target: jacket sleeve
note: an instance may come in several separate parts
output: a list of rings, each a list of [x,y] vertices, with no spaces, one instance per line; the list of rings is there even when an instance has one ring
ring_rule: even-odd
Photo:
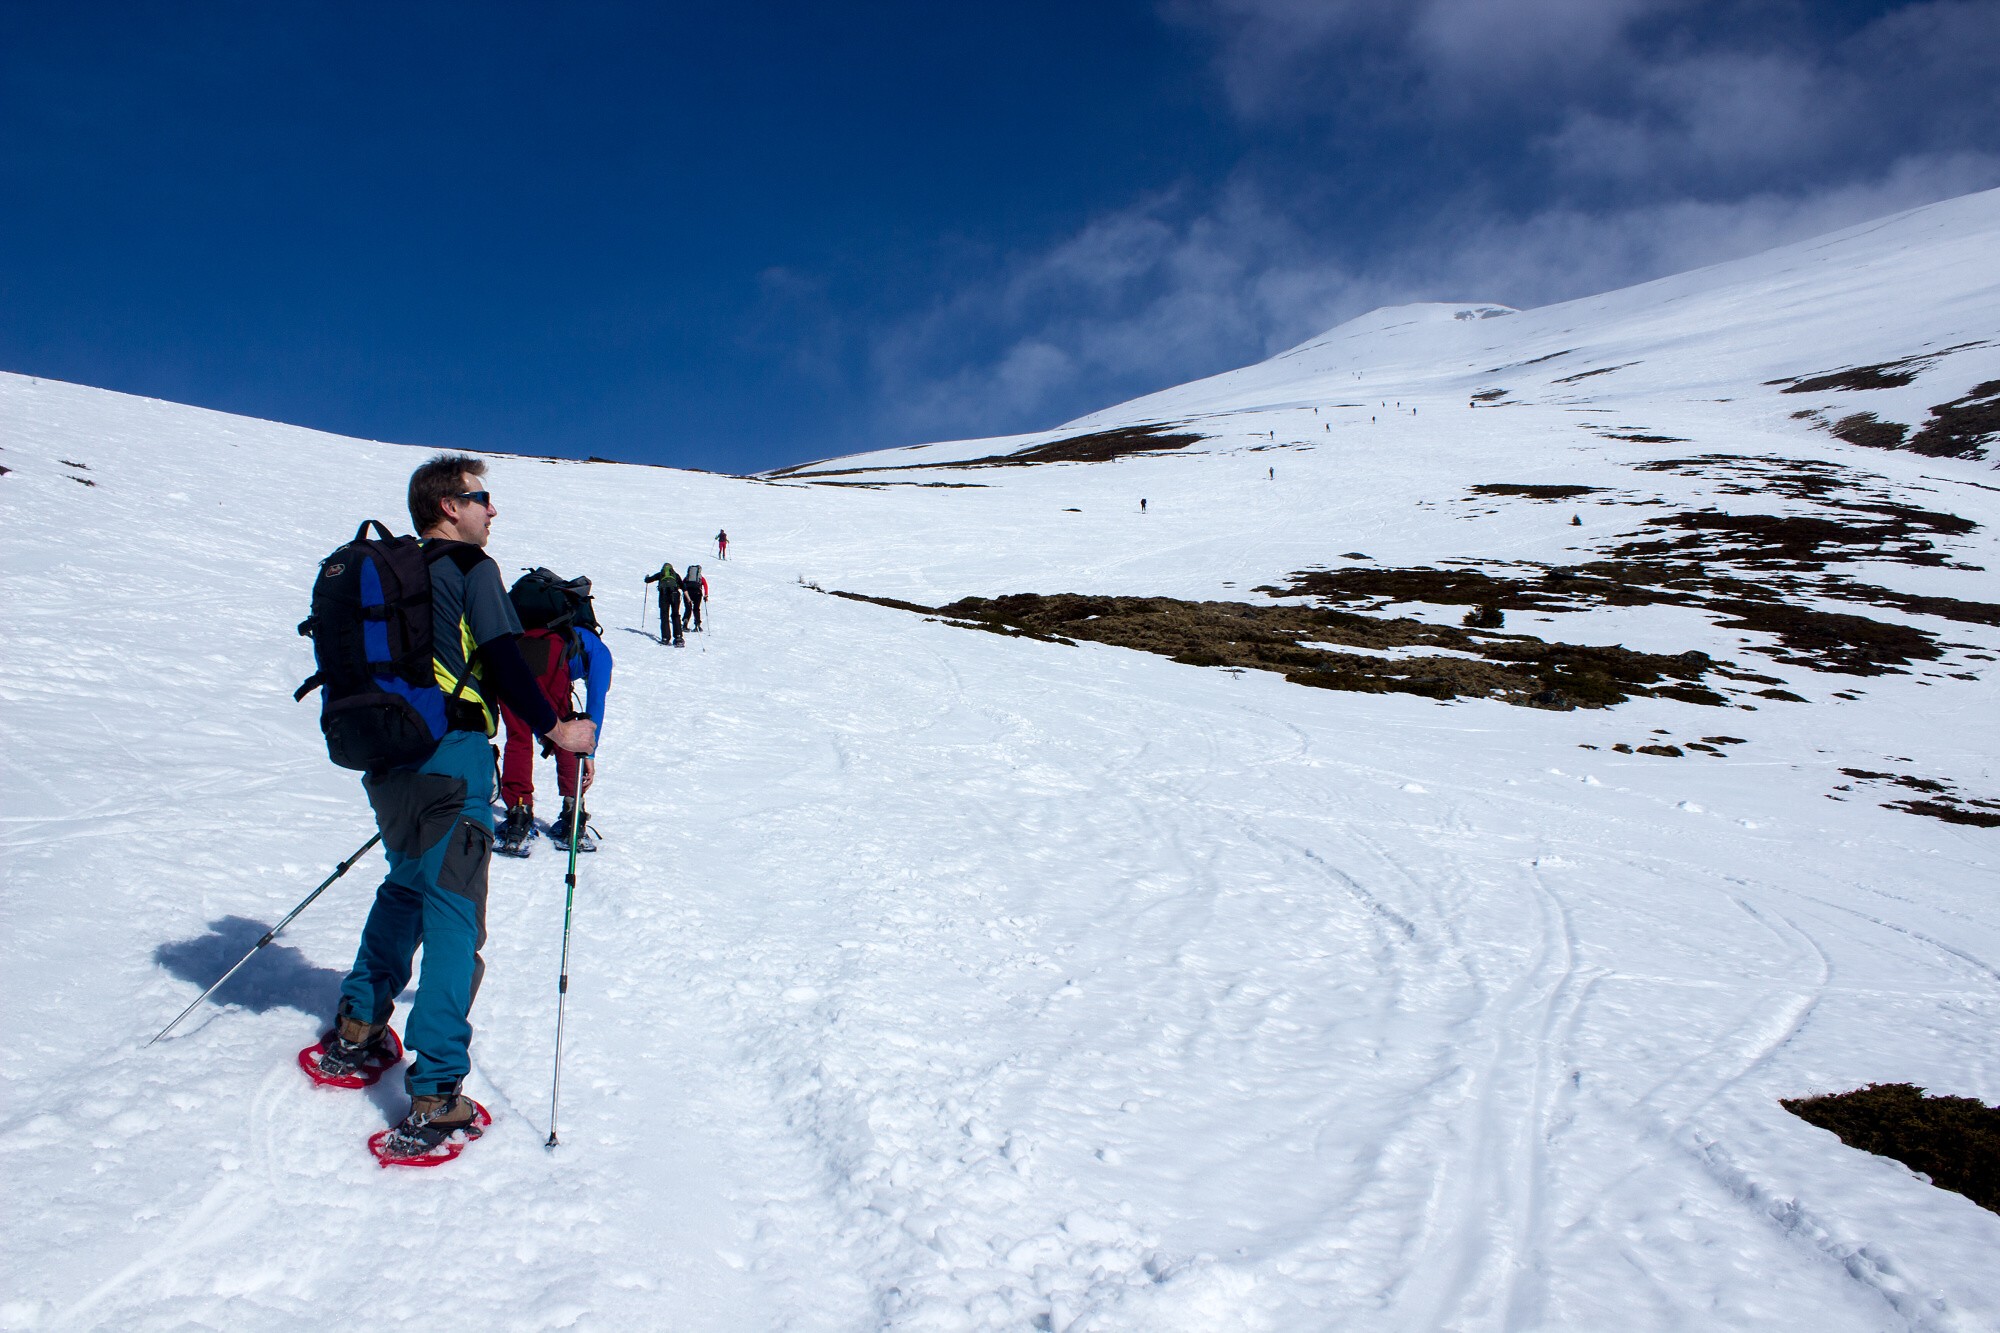
[[[645,577],[644,582],[649,584],[658,582],[660,575],[656,573]]]
[[[600,746],[606,705],[613,667],[612,657],[608,648],[599,636],[588,630],[578,630],[577,637],[585,660],[586,702],[586,713],[598,729]]]
[[[518,635],[505,635],[481,645],[480,652],[487,674],[503,702],[528,724],[536,736],[546,735],[560,720],[536,681],[520,652]]]

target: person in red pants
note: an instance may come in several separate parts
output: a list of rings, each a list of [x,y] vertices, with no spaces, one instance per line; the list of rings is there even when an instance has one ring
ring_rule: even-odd
[[[520,651],[538,687],[560,718],[575,715],[572,682],[580,678],[586,685],[585,716],[602,719],[612,672],[611,654],[594,628],[596,620],[588,605],[588,580],[560,581],[541,569],[518,581],[510,595],[525,622],[545,621],[526,630],[519,641]],[[523,720],[503,704],[502,715],[508,733],[502,758],[501,793],[507,813],[496,833],[495,852],[524,856],[533,831],[533,770],[537,741]],[[585,830],[586,815],[571,816],[594,779],[595,757],[555,749],[559,793],[563,799],[563,813],[550,824],[551,838],[566,850],[573,826],[577,831],[579,852],[596,849]],[[563,593],[568,601],[558,603],[553,592]]]
[[[515,851],[524,845],[532,828],[536,739],[524,721],[503,703],[502,712],[506,730],[500,791],[508,814],[498,834],[496,850]],[[542,692],[560,717],[569,712],[571,701],[570,672],[562,634],[545,629],[526,630],[519,643]],[[569,801],[578,795],[579,759],[571,752],[557,751],[558,792]]]

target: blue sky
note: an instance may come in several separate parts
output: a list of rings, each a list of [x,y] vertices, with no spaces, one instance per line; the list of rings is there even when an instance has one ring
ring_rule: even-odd
[[[1038,429],[1134,394],[1255,360],[1375,305],[1422,298],[1541,304],[1723,259],[2000,181],[2000,0],[1743,0],[1100,0],[979,7],[920,4],[95,3],[19,0],[0,12],[0,367],[385,440],[746,470],[924,439]]]

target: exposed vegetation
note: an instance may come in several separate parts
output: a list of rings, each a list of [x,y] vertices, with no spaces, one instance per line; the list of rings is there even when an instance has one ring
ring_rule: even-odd
[[[1117,428],[1065,438],[1013,452],[954,461],[801,471],[815,465],[805,464],[772,472],[771,477],[790,476],[800,481],[815,482],[828,478],[899,471],[1028,466],[1064,462],[1098,463],[1136,455],[1155,454],[1183,449],[1206,437],[1195,433],[1172,430],[1162,423]]]
[[[1573,384],[1592,377],[1608,374],[1640,363],[1634,362],[1616,366],[1604,367],[1588,370],[1554,380],[1553,384]]]
[[[1827,428],[1836,438],[1863,447],[1885,449],[1901,448],[1910,428],[1902,423],[1881,420],[1873,412],[1862,412],[1845,416]]]
[[[1604,492],[1607,488],[1572,484],[1535,484],[1489,483],[1474,485],[1470,489],[1473,493],[1482,495],[1518,497],[1544,501],[1555,501]]]
[[[1972,341],[1933,351],[1875,364],[1848,368],[1806,377],[1792,377],[1766,381],[1769,386],[1786,386],[1780,391],[1789,394],[1835,391],[1866,391],[1906,386],[1945,357],[1961,351],[1986,345],[1983,341]]]
[[[1859,391],[1900,387],[1914,382],[1921,367],[1912,368],[1918,359],[1911,359],[1863,366],[1792,381],[1773,381],[1774,384],[1787,384],[1781,391],[1790,394],[1838,390]]]
[[[1810,420],[1843,441],[1863,447],[1907,450],[1925,456],[1983,460],[1987,448],[2000,434],[2000,379],[1981,382],[1962,397],[1932,407],[1925,423],[1913,433],[1910,425],[1882,419],[1872,412],[1849,413],[1829,422],[1819,410],[1808,409],[1792,413],[1794,419]],[[1786,385],[1782,393],[1837,390],[1850,391],[1899,387],[1912,383],[1918,375],[1945,355],[1984,343],[1968,343],[1934,353],[1797,380],[1776,380],[1768,383]]]
[[[1833,1132],[1845,1145],[1892,1159],[1928,1177],[1933,1185],[1962,1194],[1982,1207],[2000,1214],[2000,1111],[1972,1098],[1928,1095],[1924,1089],[1908,1084],[1873,1084],[1850,1092],[1779,1101],[1782,1107],[1814,1126]]]
[[[1939,819],[1946,822],[1977,827],[2000,827],[2000,801],[1966,797],[1959,794],[1952,784],[1941,780],[1847,767],[1840,772],[1858,782],[1891,785],[1918,792],[1921,796],[1882,803],[1883,807]],[[1851,785],[1843,785],[1835,790],[1852,790]]]
[[[1932,407],[1930,418],[1906,446],[1912,451],[1926,456],[1980,459],[1985,458],[1985,446],[2000,434],[2000,380],[1979,383],[1967,396]]]
[[[1724,698],[1699,682],[1713,664],[1700,652],[1666,655],[1637,653],[1618,646],[1599,647],[1547,642],[1525,634],[1478,634],[1409,619],[1385,619],[1323,608],[1152,598],[1019,594],[992,599],[971,597],[938,607],[836,591],[837,596],[929,614],[966,627],[1065,644],[1085,640],[1152,652],[1186,664],[1270,670],[1297,684],[1340,690],[1407,693],[1435,699],[1492,698],[1518,705],[1556,709],[1609,706],[1635,696],[1666,697],[1718,706]]]

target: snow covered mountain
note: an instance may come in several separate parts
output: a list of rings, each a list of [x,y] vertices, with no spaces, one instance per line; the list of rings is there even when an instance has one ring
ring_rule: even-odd
[[[472,1086],[497,1124],[449,1169],[383,1173],[361,1142],[401,1110],[399,1090],[315,1090],[291,1060],[323,1027],[380,865],[371,854],[167,1041],[145,1043],[373,830],[357,784],[324,760],[298,623],[315,562],[370,515],[398,522],[417,448],[365,442],[22,376],[0,376],[0,638],[7,1222],[0,1328],[501,1328],[1194,1330],[2000,1328],[2000,1216],[1788,1114],[1778,1099],[1895,1081],[2000,1102],[2000,721],[1991,669],[2000,651],[2000,191],[1957,200],[1746,260],[1540,311],[1470,303],[1379,310],[1266,361],[1025,436],[898,449],[749,478],[496,455],[494,557],[593,577],[618,667],[592,810],[605,842],[580,868],[561,1150],[545,1137],[563,887],[555,856],[496,864]],[[664,559],[703,564],[716,593],[710,631],[676,652],[648,636],[640,577]]]

